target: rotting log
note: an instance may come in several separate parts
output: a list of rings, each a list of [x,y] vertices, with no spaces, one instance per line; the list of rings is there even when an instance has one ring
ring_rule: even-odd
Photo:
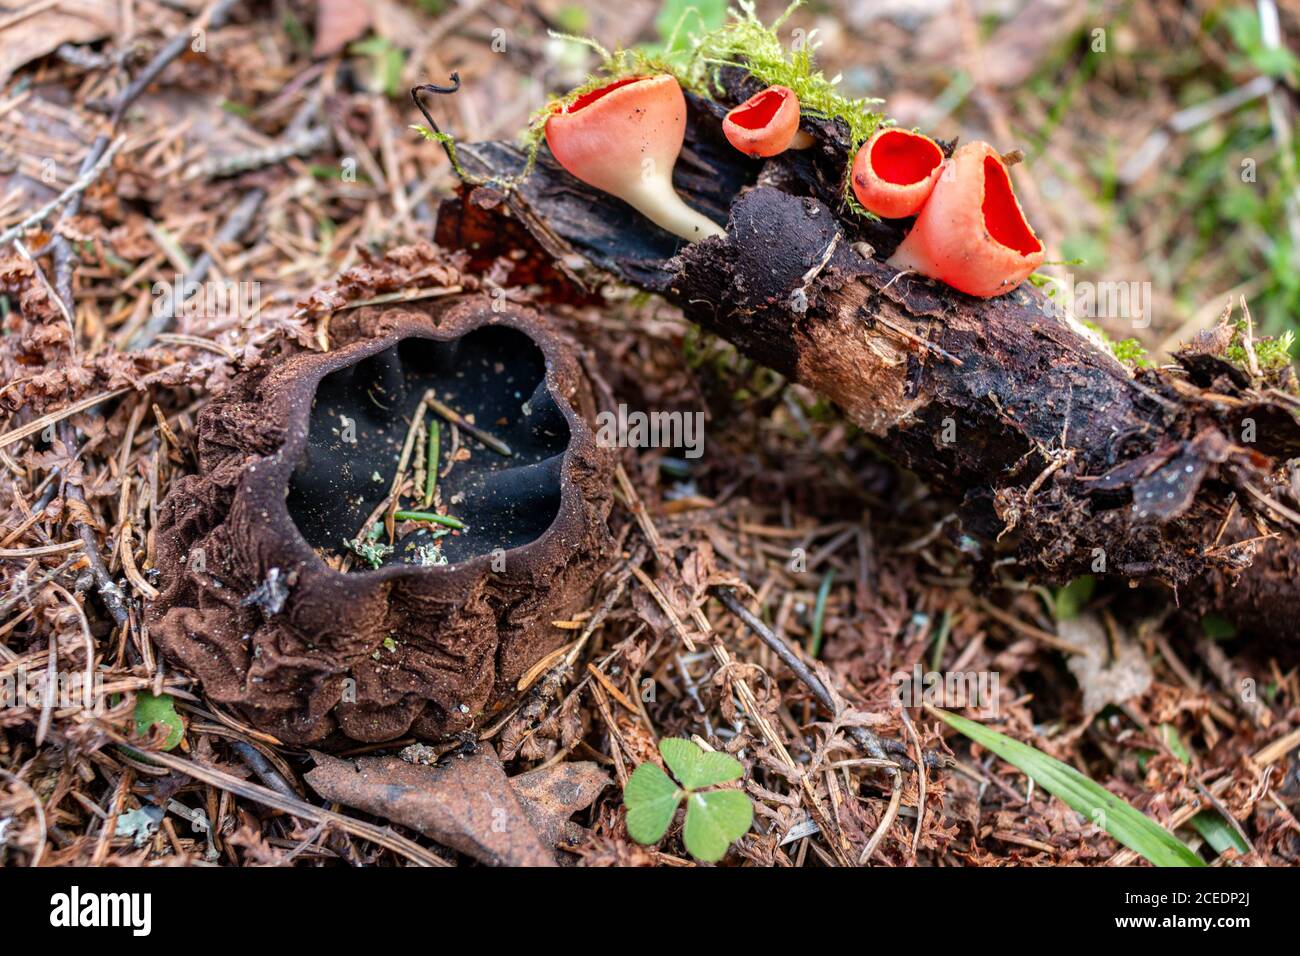
[[[1300,406],[1289,369],[1278,382],[1253,379],[1222,358],[1226,328],[1200,338],[1167,367],[1129,370],[1102,343],[1029,284],[1003,297],[980,300],[893,269],[884,262],[903,235],[902,225],[856,217],[843,202],[843,176],[850,159],[847,128],[839,121],[803,120],[816,146],[763,161],[746,159],[723,140],[719,118],[754,89],[750,77],[727,69],[720,103],[688,94],[687,140],[673,182],[690,204],[728,226],[727,236],[688,245],[652,226],[623,203],[579,183],[542,150],[534,173],[515,189],[468,185],[439,215],[438,240],[445,246],[467,250],[484,266],[497,255],[514,253],[513,281],[552,278],[547,293],[561,299],[613,278],[661,294],[702,327],[731,341],[741,352],[834,401],[896,460],[960,501],[961,531],[984,567],[1012,554],[1024,575],[1052,584],[1095,571],[1169,586],[1184,607],[1217,611],[1247,629],[1289,639],[1300,636],[1300,473]],[[525,156],[515,146],[494,142],[460,146],[460,159],[472,177],[502,180],[522,168]],[[521,242],[536,255],[519,257]]]

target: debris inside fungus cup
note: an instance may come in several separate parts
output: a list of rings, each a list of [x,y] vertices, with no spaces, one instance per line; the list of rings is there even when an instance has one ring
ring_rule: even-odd
[[[560,459],[569,431],[545,385],[543,355],[521,332],[485,326],[452,343],[410,338],[353,366],[329,374],[317,386],[306,449],[289,485],[288,509],[306,539],[326,562],[343,570],[362,571],[394,564],[443,565],[514,547],[536,538],[549,524],[558,508]],[[426,454],[436,468],[435,499],[424,505],[426,487],[416,487],[413,448],[429,417],[440,421],[435,449]]]

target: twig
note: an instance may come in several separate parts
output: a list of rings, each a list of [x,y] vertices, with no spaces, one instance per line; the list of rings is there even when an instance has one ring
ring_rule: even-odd
[[[30,435],[39,433],[50,425],[101,403],[123,395],[132,389],[128,386],[100,393],[78,401],[54,412],[48,413],[25,425],[0,435],[0,449],[5,447]]]
[[[39,865],[48,837],[48,831],[44,809],[39,797],[35,791],[27,782],[3,767],[0,767],[0,777],[12,782],[12,784],[25,790],[34,807],[40,831],[40,840],[29,865],[34,868]]]
[[[147,756],[150,761],[232,794],[314,823],[322,823],[377,844],[421,865],[439,867],[452,865],[447,861],[409,840],[383,828],[322,808],[316,807],[296,797],[289,797],[267,787],[245,781],[222,771],[161,751],[149,751]],[[115,743],[138,750],[106,723],[96,720],[99,730]]]
[[[233,156],[212,158],[190,167],[182,176],[183,180],[208,179],[224,177],[279,163],[292,157],[309,155],[321,149],[329,142],[330,134],[328,127],[317,127],[264,148]]]
[[[1013,615],[997,607],[986,599],[981,598],[978,603],[984,611],[997,620],[1017,632],[1063,652],[1078,655],[1087,655],[1086,651],[1083,647],[1060,638],[1055,635],[1020,620]]]
[[[230,740],[231,747],[251,770],[268,786],[286,798],[294,800],[300,799],[296,791],[264,755],[248,742],[241,740]]]
[[[114,102],[112,113],[112,126],[117,127],[126,111],[134,102],[157,78],[170,63],[191,47],[195,30],[215,29],[223,26],[236,0],[217,0],[212,6],[202,13],[163,47],[148,64],[121,93]]]
[[[776,654],[798,679],[806,685],[825,709],[833,716],[840,715],[834,699],[824,684],[797,655],[791,646],[744,606],[729,587],[715,586],[712,590],[715,596]],[[845,728],[873,758],[886,761],[892,766],[894,762],[887,759],[886,752],[892,752],[906,757],[906,747],[899,742],[885,740],[866,727],[851,726]],[[944,755],[926,751],[924,757],[926,765],[933,768],[942,768],[949,764]],[[905,764],[905,769],[912,769],[911,764],[910,757]],[[892,769],[887,769],[887,773],[892,776]]]
[[[730,588],[716,585],[712,590],[726,608],[767,645],[795,676],[809,688],[822,706],[833,716],[839,712],[834,699],[823,683],[797,655],[791,647],[741,603]]]
[[[14,226],[0,233],[0,246],[22,237],[26,230],[42,221],[53,212],[68,203],[91,185],[103,172],[126,141],[126,137],[119,137],[111,143],[87,171],[83,172],[68,188]]]
[[[64,489],[65,497],[73,507],[69,509],[73,516],[73,524],[83,544],[86,557],[96,582],[97,591],[117,626],[126,627],[129,621],[125,595],[113,579],[103,560],[95,530],[81,515],[89,513],[81,484],[65,480]],[[70,451],[77,447],[75,433],[67,420],[60,422],[60,438]]]
[[[890,800],[884,815],[858,860],[858,866],[865,865],[872,857],[887,831],[894,821],[897,815],[901,801],[902,789],[902,783],[901,776],[895,774]]]
[[[175,291],[179,291],[183,297],[185,290],[203,282],[214,263],[211,253],[205,251],[196,260],[180,282],[178,290],[169,291],[162,306],[154,311],[146,323],[129,343],[128,349],[139,350],[149,347],[157,335],[165,331],[174,319],[178,306],[183,304],[175,301]],[[216,235],[215,242],[218,246],[235,242],[248,228],[267,195],[264,189],[256,187],[248,192],[232,212]]]
[[[456,425],[467,432],[486,446],[506,457],[512,457],[514,453],[506,443],[468,421],[458,412],[441,402],[431,392],[426,395],[425,401],[433,411],[449,422]]]

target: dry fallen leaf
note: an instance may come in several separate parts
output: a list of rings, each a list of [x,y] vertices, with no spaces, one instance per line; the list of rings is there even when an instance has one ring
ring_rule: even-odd
[[[341,51],[348,43],[361,37],[371,26],[371,12],[368,4],[359,0],[318,0],[313,55],[318,58],[331,56]]]
[[[1122,703],[1146,691],[1151,685],[1153,675],[1140,645],[1121,636],[1113,657],[1104,625],[1095,614],[1083,614],[1076,618],[1059,621],[1058,632],[1061,638],[1085,649],[1087,653],[1071,656],[1067,665],[1078,681],[1083,694],[1084,711],[1094,715],[1107,705]]]
[[[64,43],[81,44],[91,43],[119,31],[119,5],[95,0],[60,0],[57,4],[40,0],[0,16],[7,25],[0,29],[0,85],[5,84],[16,69],[51,52]]]
[[[507,779],[496,753],[487,746],[472,754],[444,757],[437,765],[411,764],[397,757],[367,757],[345,760],[313,752],[316,765],[304,778],[320,796],[412,828],[442,844],[490,865],[519,866],[555,866],[555,860],[550,848],[564,837],[568,816],[590,804],[610,780],[593,764],[565,764]]]

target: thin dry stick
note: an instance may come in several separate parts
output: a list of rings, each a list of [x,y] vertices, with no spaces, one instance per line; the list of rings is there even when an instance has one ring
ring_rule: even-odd
[[[104,819],[91,861],[90,866],[101,867],[107,858],[111,845],[111,841],[116,832],[117,820],[121,814],[134,777],[134,771],[129,767],[120,775],[107,816]]]
[[[25,425],[0,435],[0,448],[42,431],[50,425],[106,401],[125,394],[131,390],[130,386],[99,393],[73,403],[57,411],[46,414]]]
[[[715,596],[770,648],[813,693],[830,714],[839,715],[834,699],[820,679],[808,668],[787,643],[741,603],[732,590],[720,586],[712,589]],[[893,748],[901,755],[905,751],[898,742],[884,740],[868,728],[852,726],[845,728],[871,756],[891,767],[896,764],[885,755]],[[947,764],[947,756],[925,751],[924,758],[927,766],[940,767]],[[892,769],[887,772],[892,776]]]
[[[24,559],[64,553],[84,549],[84,544],[80,541],[71,541],[31,547],[27,548],[0,548],[0,559]]]
[[[89,514],[81,484],[73,482],[64,482],[64,494],[73,515],[73,523],[83,543],[86,557],[96,582],[97,591],[118,627],[128,627],[129,619],[125,595],[109,573],[102,556],[94,527],[82,515]],[[62,421],[59,426],[61,439],[69,450],[77,448],[75,434],[68,421]]]
[[[89,622],[82,606],[66,588],[56,582],[51,582],[51,588],[70,605],[78,617],[85,645],[86,661],[84,672],[83,704],[89,711],[93,706],[95,663],[95,641],[90,628]]]
[[[1086,655],[1086,650],[1080,646],[1064,640],[1048,632],[1022,621],[994,605],[986,599],[981,598],[979,602],[981,608],[992,617],[1015,631],[1049,646],[1069,654]]]
[[[923,829],[925,813],[926,787],[927,779],[924,754],[920,740],[912,721],[905,708],[900,708],[901,718],[911,738],[915,748],[915,759],[918,769],[918,793],[917,816],[911,847],[912,859],[916,858]]]
[[[718,586],[711,589],[726,608],[734,614],[757,636],[767,645],[797,678],[807,686],[829,714],[836,715],[838,710],[832,696],[823,683],[795,653],[791,647],[743,605],[730,588]]]
[[[423,866],[445,867],[451,864],[417,844],[391,831],[281,794],[267,787],[246,781],[217,769],[161,751],[149,751],[147,755],[150,761],[232,794],[314,823],[322,823],[379,845]],[[108,724],[95,718],[96,727],[115,743],[136,750],[130,743]]]
[[[249,191],[223,224],[215,237],[215,246],[220,246],[236,242],[249,227],[267,194],[265,190],[255,187]],[[146,324],[128,344],[131,350],[141,350],[152,344],[157,335],[165,331],[173,321],[177,310],[184,302],[177,302],[174,294],[169,293],[162,307],[155,310]],[[205,251],[193,263],[179,284],[182,297],[185,290],[203,282],[214,263],[212,254]]]
[[[37,748],[41,747],[48,732],[53,711],[53,705],[57,687],[58,633],[51,632],[48,638],[47,664],[42,693],[42,704],[35,735],[35,743]]]
[[[86,172],[82,173],[68,188],[14,226],[0,233],[0,246],[21,238],[28,229],[41,222],[54,211],[65,205],[95,182],[111,162],[115,155],[126,141],[126,137],[120,137],[111,143]]]
[[[902,787],[900,775],[894,775],[891,797],[885,813],[876,829],[858,860],[858,866],[865,865],[870,859],[897,815],[901,801]]]
[[[483,444],[502,455],[506,457],[513,457],[513,452],[507,444],[479,427],[469,422],[458,412],[438,400],[431,390],[426,393],[425,400],[430,408],[437,414],[449,422],[466,431]]]
[[[118,97],[114,104],[112,122],[115,128],[129,107],[157,78],[167,66],[191,46],[195,33],[223,26],[236,0],[216,0],[198,15],[185,29],[166,44]]]

